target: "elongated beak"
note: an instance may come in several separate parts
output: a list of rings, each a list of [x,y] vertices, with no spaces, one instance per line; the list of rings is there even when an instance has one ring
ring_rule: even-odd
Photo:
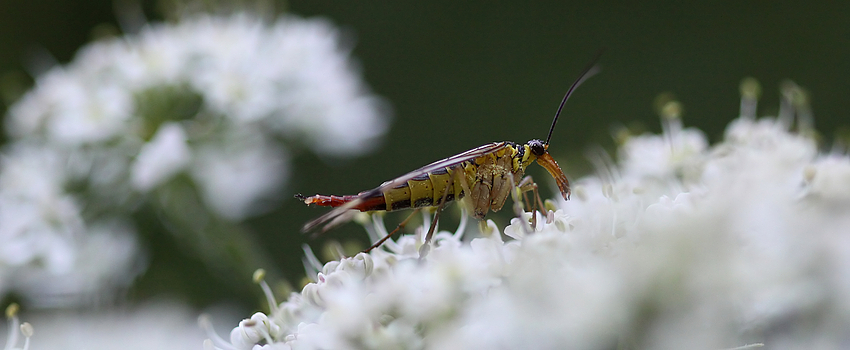
[[[555,160],[547,152],[542,155],[537,157],[537,163],[546,169],[555,180],[564,199],[569,201],[570,191],[569,181]]]

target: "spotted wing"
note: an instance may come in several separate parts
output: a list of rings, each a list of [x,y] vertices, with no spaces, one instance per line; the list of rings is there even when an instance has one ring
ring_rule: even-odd
[[[325,232],[334,225],[334,219],[338,218],[361,203],[364,198],[369,198],[378,194],[382,194],[387,190],[403,184],[415,177],[448,167],[452,167],[469,160],[504,149],[510,144],[507,142],[495,142],[472,149],[445,159],[439,160],[384,183],[374,189],[361,193],[357,199],[348,202],[313,220],[306,223],[302,228],[302,232],[308,232],[323,224],[328,223],[320,232]]]

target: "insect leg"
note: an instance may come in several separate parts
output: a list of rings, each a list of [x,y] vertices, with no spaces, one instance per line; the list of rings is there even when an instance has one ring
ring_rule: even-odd
[[[444,191],[442,198],[439,203],[435,216],[426,235],[424,243],[419,250],[420,255],[419,259],[422,260],[428,254],[430,241],[431,240],[441,213],[444,207],[448,193],[449,187],[447,186]]]
[[[522,195],[524,197],[522,197],[524,205],[529,205],[529,207],[527,208],[529,211],[533,211],[534,210],[533,207],[532,202],[529,201],[528,194],[527,192],[523,192]],[[524,209],[527,207],[523,207]]]
[[[522,197],[524,201],[524,203],[527,203],[529,211],[532,213],[532,228],[533,226],[536,230],[536,215],[534,214],[536,211],[536,202],[532,201],[529,200],[527,191],[523,192],[524,191],[520,190],[522,193]]]
[[[523,198],[527,200],[526,193],[532,190],[534,197],[531,203],[532,209],[531,208],[532,216],[532,226],[536,228],[536,212],[540,207],[541,211],[545,206],[539,194],[538,190],[538,186],[533,180],[531,176],[525,176],[517,185],[518,190],[523,194]]]
[[[419,212],[420,208],[416,208],[407,218],[400,223],[397,227],[367,249],[362,252],[364,253],[368,253],[372,250],[380,246],[397,232],[404,227],[415,214]]]

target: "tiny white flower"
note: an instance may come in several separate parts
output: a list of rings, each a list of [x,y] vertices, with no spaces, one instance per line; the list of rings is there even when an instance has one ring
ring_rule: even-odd
[[[176,123],[162,124],[152,139],[142,147],[132,166],[131,173],[131,181],[135,189],[144,192],[148,191],[165,181],[171,176],[185,168],[191,160],[191,151],[186,143],[187,137],[183,127]]]

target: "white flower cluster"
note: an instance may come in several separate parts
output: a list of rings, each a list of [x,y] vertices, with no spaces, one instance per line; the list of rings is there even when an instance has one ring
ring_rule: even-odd
[[[367,91],[336,28],[327,21],[283,17],[271,23],[247,14],[228,17],[200,16],[184,19],[176,24],[149,25],[135,35],[104,39],[83,47],[70,64],[54,67],[36,79],[35,87],[10,108],[5,120],[11,143],[0,157],[0,295],[15,288],[28,297],[41,294],[71,295],[101,289],[103,280],[118,286],[128,283],[139,273],[135,229],[125,218],[144,200],[157,197],[149,195],[173,182],[189,180],[209,211],[230,220],[239,220],[268,206],[288,176],[288,148],[299,143],[321,155],[338,157],[363,153],[373,147],[387,128],[387,111],[381,99]]]
[[[63,187],[69,182],[66,162],[59,154],[43,147],[21,143],[10,146],[0,160],[0,242],[0,296],[10,291],[18,291],[31,304],[41,307],[88,304],[109,300],[112,288],[127,286],[139,272],[138,242],[135,237],[135,229],[123,220],[115,218],[86,222],[83,217],[83,204]]]
[[[197,311],[181,302],[158,300],[111,310],[54,310],[36,313],[26,313],[28,321],[37,328],[37,333],[33,336],[31,349],[71,349],[104,350],[120,349],[125,350],[177,350],[198,349],[204,339],[204,333],[197,325]],[[217,307],[209,310],[218,319],[234,320],[233,312],[223,307]]]
[[[50,147],[80,151],[82,157],[91,157],[90,149],[112,148],[116,154],[105,162],[125,167],[109,170],[116,174],[128,174],[131,183],[118,187],[147,192],[181,172],[189,174],[199,185],[208,204],[225,216],[239,218],[250,212],[256,201],[273,192],[285,179],[287,171],[287,153],[280,142],[285,139],[304,141],[309,148],[321,154],[337,156],[360,154],[375,146],[376,140],[388,128],[381,100],[368,92],[350,61],[349,51],[342,47],[337,30],[329,22],[285,17],[272,24],[245,14],[227,18],[213,17],[188,18],[175,25],[151,25],[137,35],[105,40],[84,47],[69,65],[52,69],[36,80],[36,88],[11,107],[6,127],[15,139],[40,138]]]
[[[817,348],[842,348],[850,338],[850,242],[850,158],[845,154],[819,154],[812,139],[789,132],[787,125],[776,120],[741,117],[731,123],[722,142],[710,147],[700,132],[681,128],[677,118],[666,119],[664,135],[632,137],[621,146],[619,166],[600,158],[597,175],[577,180],[572,201],[561,202],[558,210],[538,217],[538,227],[527,235],[517,218],[504,231],[510,240],[497,233],[461,241],[462,232],[436,234],[430,254],[419,260],[421,233],[387,242],[383,249],[325,264],[312,282],[280,304],[272,302],[270,314],[257,313],[232,330],[229,342],[213,336],[207,348],[230,349],[597,349],[601,348],[720,349],[766,345],[774,349]],[[366,229],[386,232],[379,219]]]

